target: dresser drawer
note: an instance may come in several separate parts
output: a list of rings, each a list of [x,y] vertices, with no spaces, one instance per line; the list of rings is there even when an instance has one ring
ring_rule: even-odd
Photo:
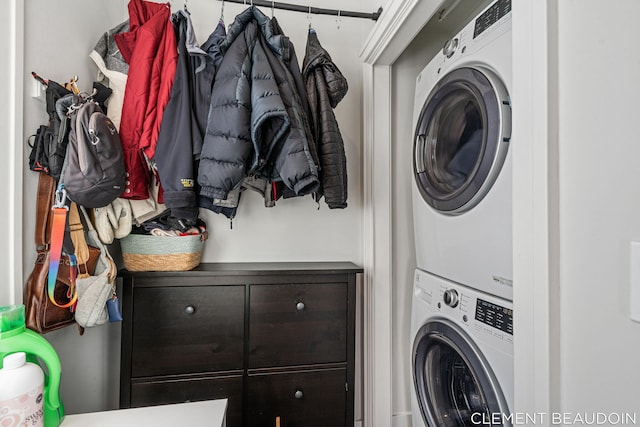
[[[346,369],[326,369],[316,371],[249,375],[247,399],[250,404],[247,414],[247,425],[253,427],[272,427],[276,425],[276,417],[280,417],[281,425],[285,427],[338,427],[345,426],[347,394],[345,390],[346,376]]]
[[[250,286],[249,346],[248,368],[298,365],[339,362],[344,362],[347,358],[347,307],[348,303],[346,283],[321,283],[317,284],[254,285]]]
[[[161,375],[183,374],[243,369],[244,311],[245,286],[186,286],[184,287],[141,287],[134,290],[135,303],[132,325],[134,339],[132,343],[131,362],[131,378]]]
[[[131,407],[137,407],[193,401],[228,398],[227,416],[227,427],[242,427],[242,410],[243,376],[239,374],[234,376],[211,378],[203,378],[184,380],[137,381],[132,384],[131,397]]]

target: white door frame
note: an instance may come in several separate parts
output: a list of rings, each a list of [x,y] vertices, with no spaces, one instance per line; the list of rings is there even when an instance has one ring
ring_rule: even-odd
[[[0,241],[0,251],[3,255],[0,265],[0,305],[9,304],[18,304],[22,302],[23,275],[23,244],[22,228],[23,206],[23,194],[22,187],[24,166],[23,103],[24,66],[23,62],[24,36],[24,2],[20,0],[8,0],[5,4],[2,20],[2,33],[1,42],[4,46],[5,57],[0,73],[2,77],[2,99],[4,104],[0,110],[0,134],[4,143],[4,162],[0,172],[0,197],[2,204],[0,211],[0,221],[3,225],[4,236]]]
[[[556,228],[558,215],[557,196],[557,174],[550,159],[557,153],[556,92],[549,91],[557,81],[557,64],[553,59],[557,37],[556,0],[517,0],[513,9],[514,63],[514,112],[513,117],[514,163],[514,314],[516,329],[514,344],[515,374],[515,413],[549,413],[559,408],[559,331],[552,329],[558,316],[557,293],[558,261],[549,257],[557,253]],[[365,208],[364,229],[365,242],[364,261],[366,276],[364,290],[364,405],[363,418],[365,427],[388,427],[393,425],[391,352],[393,327],[392,298],[392,252],[391,176],[391,134],[392,65],[431,17],[440,9],[446,0],[390,0],[360,52],[364,67],[363,89],[364,97],[364,204]]]

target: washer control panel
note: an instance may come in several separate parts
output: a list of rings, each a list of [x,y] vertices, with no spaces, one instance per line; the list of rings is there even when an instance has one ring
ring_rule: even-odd
[[[501,306],[478,298],[476,304],[475,319],[480,322],[493,327],[508,334],[513,335],[513,310]]]
[[[413,299],[414,309],[431,316],[438,315],[453,319],[461,326],[467,328],[474,338],[505,351],[509,351],[513,344],[513,305],[508,301],[474,289],[447,280],[416,269],[414,279]]]

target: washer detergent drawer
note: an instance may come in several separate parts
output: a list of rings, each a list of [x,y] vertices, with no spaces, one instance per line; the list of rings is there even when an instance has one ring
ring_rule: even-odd
[[[317,284],[252,285],[250,289],[249,352],[249,368],[284,366],[340,362],[347,361],[347,320],[348,288],[347,283],[321,283]]]
[[[131,359],[131,378],[159,375],[168,375],[237,370],[243,370],[244,310],[244,286],[187,286],[185,287],[141,287],[134,290],[135,307],[132,320],[133,336]]]
[[[280,425],[290,427],[346,427],[346,369],[322,369],[306,372],[272,373],[249,375],[248,382],[248,400],[251,404],[247,414],[248,425],[252,427],[272,427],[276,425],[276,417],[280,418]]]

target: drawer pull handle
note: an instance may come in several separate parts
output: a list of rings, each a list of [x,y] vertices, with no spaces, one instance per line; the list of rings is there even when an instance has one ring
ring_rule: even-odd
[[[194,306],[190,305],[188,305],[184,310],[185,314],[190,315],[194,314],[196,310]]]
[[[298,302],[296,305],[296,309],[299,311],[303,311],[305,308],[305,304],[302,302]]]
[[[297,399],[301,399],[303,396],[303,392],[301,390],[297,390],[294,395],[295,398]]]

